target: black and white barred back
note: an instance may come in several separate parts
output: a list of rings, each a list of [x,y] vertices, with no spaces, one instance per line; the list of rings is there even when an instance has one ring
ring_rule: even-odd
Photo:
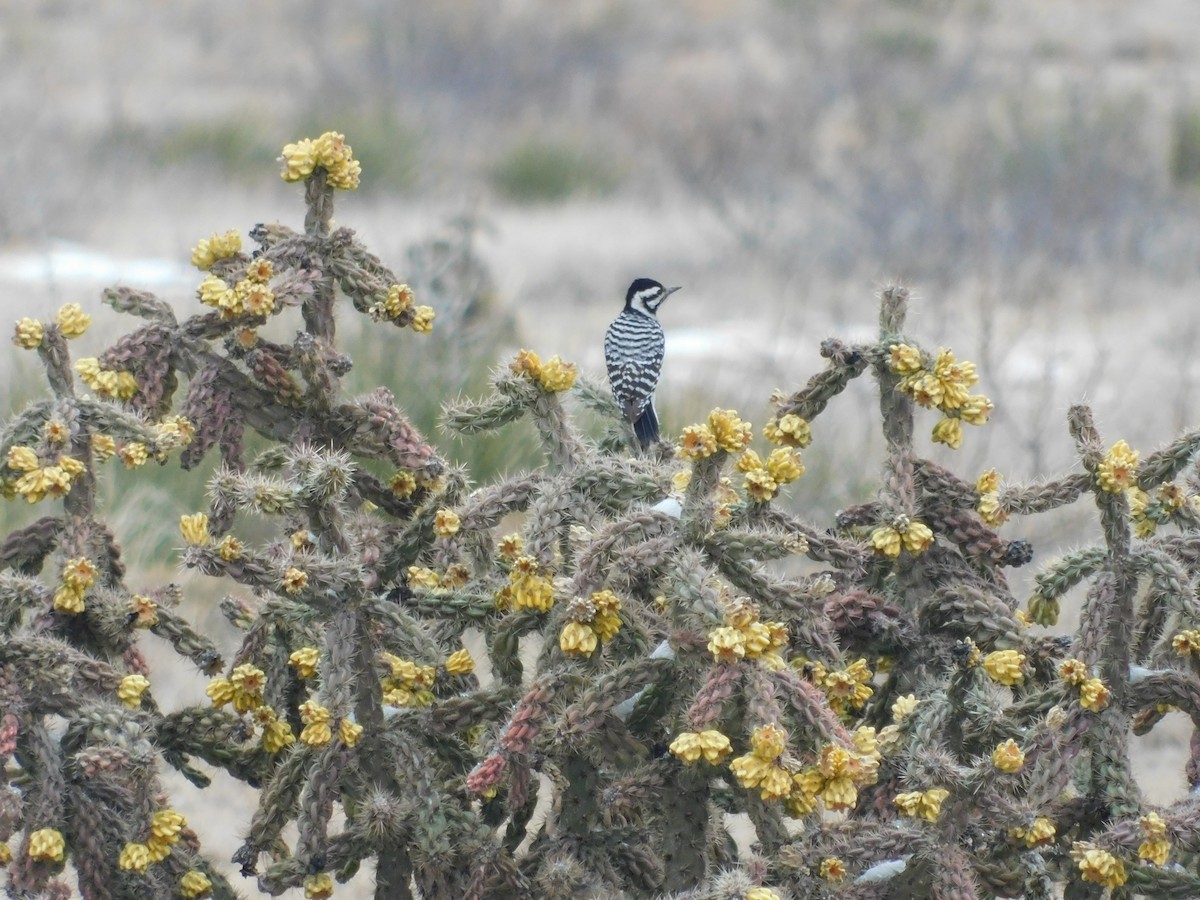
[[[656,317],[658,308],[677,287],[667,288],[652,279],[638,278],[628,289],[624,308],[607,330],[604,343],[606,363],[613,394],[627,421],[632,423],[641,446],[645,448],[659,440],[659,425],[653,402],[663,363],[665,344],[664,332]]]

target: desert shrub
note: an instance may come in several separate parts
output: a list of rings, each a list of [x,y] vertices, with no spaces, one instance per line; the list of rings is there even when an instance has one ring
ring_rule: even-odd
[[[610,166],[597,158],[565,144],[536,141],[527,141],[513,148],[496,163],[491,172],[491,184],[502,197],[519,202],[545,202],[562,200],[576,194],[603,194],[614,186],[616,179]]]
[[[1171,179],[1178,185],[1194,185],[1200,182],[1200,112],[1190,108],[1177,114],[1173,126],[1170,166]]]
[[[906,332],[907,291],[884,289],[876,341],[821,343],[824,366],[795,394],[776,393],[757,448],[752,424],[719,407],[647,455],[636,454],[607,392],[560,358],[523,349],[475,397],[447,401],[442,424],[468,439],[525,421],[537,437],[540,465],[473,484],[434,450],[385,389],[345,390],[354,361],[339,348],[337,303],[404,333],[393,367],[420,382],[427,373],[406,351],[433,328],[435,313],[346,227],[331,227],[335,190],[357,187],[359,166],[338,134],[285,147],[285,178],[305,185],[305,227],[255,226],[249,254],[235,232],[212,236],[194,250],[205,311],[181,320],[163,300],[131,288],[106,291],[111,306],[145,321],[98,356],[72,360],[70,345],[90,323],[70,304],[50,322],[20,319],[13,339],[41,359],[51,394],[16,413],[0,432],[5,493],[48,512],[0,539],[0,753],[5,763],[0,829],[10,896],[69,895],[73,880],[84,897],[235,896],[236,884],[201,852],[203,835],[237,820],[246,837],[233,862],[265,892],[324,897],[369,864],[378,898],[643,896],[742,898],[817,897],[1195,895],[1200,836],[1193,799],[1152,808],[1131,773],[1128,742],[1175,708],[1200,722],[1196,461],[1200,431],[1143,457],[1124,441],[1103,442],[1084,405],[1068,414],[1080,471],[1030,484],[1009,484],[995,469],[967,478],[921,455],[919,432],[956,449],[992,412],[973,365]],[[243,637],[237,647],[218,647],[177,612],[178,586],[132,592],[120,548],[95,502],[106,459],[135,470],[156,459],[191,469],[215,455],[207,509],[182,516],[183,564],[230,587],[220,609]],[[856,378],[877,383],[884,453],[879,490],[840,511],[783,509],[778,498],[805,473],[800,451],[821,437],[820,415]],[[1024,604],[1009,590],[1007,570],[1031,561],[1030,543],[1001,535],[1003,525],[1085,500],[1097,508],[1100,539],[1046,565]],[[218,769],[256,789],[257,807],[189,823],[173,808],[158,777],[165,766],[204,786]],[[144,629],[210,676],[207,704],[168,709],[141,650]],[[1085,584],[1088,598],[1069,635],[1050,635],[1063,593]],[[570,396],[609,425],[596,439],[581,434]],[[289,343],[267,340],[262,326],[285,315],[301,326]],[[738,849],[729,815],[748,820],[754,841]]]

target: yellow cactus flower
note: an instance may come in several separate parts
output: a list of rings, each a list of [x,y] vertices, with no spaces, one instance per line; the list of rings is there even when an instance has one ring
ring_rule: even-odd
[[[61,307],[55,315],[55,321],[65,338],[71,339],[80,336],[85,333],[90,326],[92,321],[91,316],[85,312],[78,303],[71,303]]]
[[[150,849],[145,843],[133,842],[127,842],[121,852],[118,860],[120,869],[141,874],[146,872],[153,860]]]
[[[438,510],[435,515],[434,524],[434,530],[435,534],[441,537],[449,537],[455,535],[459,530],[461,523],[460,517],[452,510],[443,508]]]
[[[234,668],[230,676],[230,682],[232,689],[232,701],[235,709],[239,712],[245,712],[256,708],[263,704],[263,695],[266,682],[266,675],[263,670],[249,663],[245,663]]]
[[[28,855],[30,859],[38,861],[63,862],[65,851],[65,842],[61,833],[56,828],[42,828],[29,833]]]
[[[1023,752],[1013,739],[1007,739],[996,746],[993,752],[993,763],[996,769],[1009,774],[1019,771],[1024,765],[1025,756]]]
[[[227,678],[219,677],[211,680],[206,688],[206,694],[214,705],[220,707],[232,702],[236,693],[233,685]]]
[[[12,446],[9,451],[6,458],[6,464],[10,469],[20,472],[29,472],[39,469],[41,464],[38,456],[33,448],[26,446]]]
[[[347,718],[343,718],[339,723],[339,738],[342,743],[348,747],[353,748],[358,742],[363,731],[363,725],[354,722]]]
[[[568,622],[560,633],[559,642],[560,649],[565,653],[574,655],[589,656],[594,652],[598,645],[598,636],[589,623],[582,622]]]
[[[1115,493],[1122,492],[1132,485],[1136,476],[1139,457],[1138,451],[1132,449],[1125,440],[1120,440],[1111,447],[1097,468],[1097,478],[1100,488],[1108,492]]]
[[[414,566],[410,566],[407,572],[407,579],[410,587],[436,588],[440,586],[441,580],[440,575],[435,571],[426,567]]]
[[[1110,696],[1110,692],[1101,679],[1092,677],[1085,680],[1080,686],[1080,706],[1091,711],[1098,711],[1107,706]]]
[[[331,716],[329,710],[319,704],[314,699],[309,699],[298,708],[301,720],[305,725],[300,736],[300,741],[310,746],[323,746],[329,743],[332,738],[332,730],[329,724]]]
[[[303,591],[308,585],[309,577],[307,573],[300,569],[295,567],[289,567],[284,573],[281,582],[282,589],[289,594],[297,594]]]
[[[763,429],[763,435],[770,443],[802,449],[810,445],[812,440],[810,423],[801,416],[789,413],[768,422]]]
[[[711,411],[708,418],[707,425],[718,447],[728,452],[737,452],[746,448],[752,439],[752,426],[738,417],[736,411],[717,408]]]
[[[127,707],[133,709],[140,707],[142,695],[150,686],[149,680],[141,674],[131,674],[122,678],[117,691],[118,699]]]
[[[1086,664],[1081,660],[1074,658],[1069,658],[1062,661],[1059,665],[1058,670],[1058,674],[1061,679],[1068,684],[1076,686],[1083,684],[1088,677],[1088,670]]]
[[[432,307],[425,305],[421,305],[414,308],[412,323],[411,321],[410,326],[414,332],[421,334],[432,333],[433,324],[436,314]]]
[[[708,457],[715,453],[717,448],[716,438],[708,426],[698,424],[685,427],[680,434],[677,456],[681,458],[696,460]]]
[[[179,884],[179,892],[187,900],[201,900],[211,895],[213,887],[211,880],[201,871],[192,868],[181,877]]]
[[[915,374],[922,371],[924,367],[920,351],[917,347],[902,343],[890,345],[888,365],[892,372],[898,375],[907,376]]]
[[[561,392],[569,390],[573,387],[577,374],[577,367],[572,363],[564,361],[556,354],[542,364],[539,374],[538,379],[545,390],[549,392]]]
[[[295,670],[298,677],[302,679],[308,679],[316,673],[320,657],[320,652],[316,647],[306,646],[293,651],[289,656],[289,663]]]
[[[191,264],[201,271],[209,271],[218,260],[235,257],[242,250],[242,242],[238,230],[230,230],[223,233],[215,233],[208,238],[200,240],[192,251],[191,258]]]
[[[327,873],[324,872],[307,876],[304,882],[304,892],[306,900],[328,900],[334,892],[333,878]]]
[[[464,648],[455,652],[448,657],[445,664],[445,668],[449,674],[457,676],[469,675],[475,670],[475,663],[469,651]]]
[[[45,327],[41,322],[35,319],[26,317],[17,320],[13,341],[18,347],[31,350],[39,348],[44,340]]]
[[[192,546],[202,546],[210,542],[211,538],[208,529],[209,517],[204,513],[197,513],[181,516],[179,525],[180,531],[186,543]]]
[[[717,661],[732,661],[743,658],[746,652],[744,636],[740,630],[729,626],[721,626],[709,633],[709,640],[707,648]]]
[[[756,729],[752,734],[750,741],[753,754],[765,760],[771,761],[776,759],[786,750],[787,733],[773,722]]]
[[[943,444],[953,449],[961,448],[963,437],[962,420],[957,417],[943,417],[934,427],[932,433],[932,442]]]
[[[1073,846],[1071,854],[1084,880],[1094,882],[1108,888],[1115,888],[1125,884],[1128,877],[1123,862],[1107,851],[1082,842],[1076,842]]]
[[[986,673],[996,682],[1009,686],[1020,684],[1024,679],[1024,674],[1021,668],[1025,660],[1025,655],[1015,650],[1008,649],[990,652],[983,659],[983,666]]]

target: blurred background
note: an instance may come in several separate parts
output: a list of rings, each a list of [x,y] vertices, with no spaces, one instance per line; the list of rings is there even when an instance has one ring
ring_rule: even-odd
[[[192,245],[216,231],[274,221],[301,224],[301,189],[280,181],[276,159],[285,142],[341,130],[364,168],[360,190],[338,196],[336,215],[439,311],[430,340],[344,321],[356,387],[390,383],[417,423],[481,478],[537,462],[529,435],[461,445],[437,432],[438,400],[484,389],[487,369],[521,346],[571,359],[602,378],[602,336],[634,276],[685,286],[662,310],[669,352],[659,406],[669,433],[724,405],[761,424],[772,388],[794,390],[823,366],[816,349],[822,338],[872,339],[878,287],[899,279],[917,295],[909,328],[928,350],[944,344],[979,365],[980,387],[998,406],[991,426],[969,430],[962,451],[919,447],[971,479],[992,465],[1013,481],[1059,474],[1075,465],[1064,418],[1070,402],[1091,402],[1107,444],[1123,437],[1145,454],[1197,420],[1200,260],[1200,4],[1183,0],[581,0],[345,0],[5,0],[0,8],[0,107],[9,126],[0,191],[0,295],[9,317],[44,314],[75,301],[97,314],[92,354],[131,324],[99,306],[99,288],[117,282],[153,290],[192,313],[198,274],[187,265]],[[817,421],[804,477],[789,499],[811,521],[829,523],[839,505],[868,499],[878,483],[877,397],[864,379]],[[159,491],[114,472],[112,512],[145,562],[170,569],[174,539],[156,523],[203,503],[203,477]],[[1039,564],[1075,542],[1098,539],[1093,512],[1083,508],[1006,525],[1006,535],[1032,539]],[[7,354],[8,410],[43,392],[30,355]],[[1165,797],[1182,789],[1181,767],[1155,731],[1146,758]]]
[[[338,215],[404,277],[410,247],[439,238],[463,242],[486,271],[489,309],[512,317],[517,341],[601,371],[601,336],[633,276],[685,285],[662,313],[672,343],[662,406],[672,430],[692,420],[692,405],[763,403],[772,386],[792,389],[819,366],[814,347],[826,335],[870,336],[878,286],[899,278],[919,294],[913,331],[976,361],[1016,446],[1005,449],[1007,473],[1030,476],[1070,462],[1062,424],[1066,404],[1087,395],[1104,423],[1139,447],[1161,441],[1188,422],[1200,370],[1193,361],[1200,317],[1192,313],[1200,250],[1200,58],[1190,37],[1200,32],[1200,5],[1177,0],[679,0],[650,4],[627,0],[446,0],[439,2],[240,0],[5,0],[0,16],[8,177],[0,183],[0,285],[14,313],[45,303],[94,301],[93,283],[126,281],[191,305],[196,278],[186,265],[191,246],[214,231],[299,219],[298,189],[279,180],[275,161],[284,143],[332,129],[344,132],[365,172],[359,192],[339,198]],[[1129,387],[1135,372],[1142,391],[1156,382],[1152,403]]]

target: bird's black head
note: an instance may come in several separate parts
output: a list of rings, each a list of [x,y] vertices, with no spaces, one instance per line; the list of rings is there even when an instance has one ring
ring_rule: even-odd
[[[625,310],[634,310],[654,316],[659,307],[667,298],[671,294],[677,291],[679,287],[666,288],[660,283],[654,280],[646,278],[638,278],[632,282],[627,292],[625,304]]]

